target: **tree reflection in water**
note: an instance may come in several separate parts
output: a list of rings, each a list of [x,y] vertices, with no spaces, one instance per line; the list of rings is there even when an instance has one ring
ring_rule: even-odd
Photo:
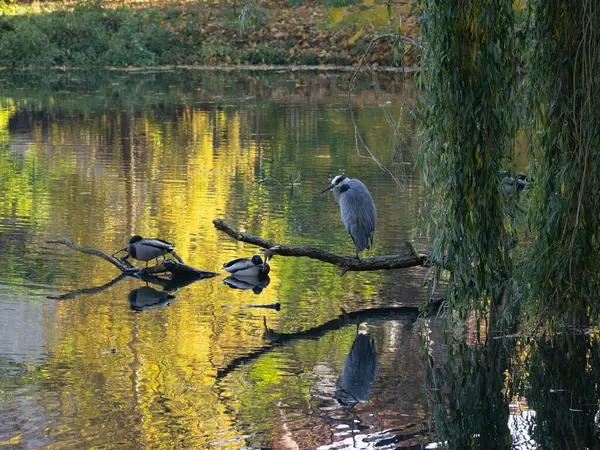
[[[447,448],[512,448],[529,449],[596,448],[600,445],[599,420],[600,414],[598,388],[600,380],[600,348],[595,333],[563,329],[526,339],[519,335],[503,336],[499,334],[481,343],[472,343],[466,336],[456,331],[445,335],[446,355],[442,364],[435,360],[428,349],[432,345],[425,320],[420,333],[425,357],[429,396],[437,439]]]
[[[596,333],[584,333],[565,330],[560,333],[526,342],[522,354],[525,355],[524,378],[528,403],[530,408],[535,411],[535,425],[531,427],[532,435],[536,442],[543,448],[597,448],[600,444],[599,422],[600,348]]]

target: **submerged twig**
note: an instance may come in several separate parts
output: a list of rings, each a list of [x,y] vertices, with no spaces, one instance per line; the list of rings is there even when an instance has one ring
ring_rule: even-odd
[[[246,233],[242,233],[232,229],[224,220],[214,220],[213,225],[219,230],[224,232],[236,240],[252,244],[267,249],[263,252],[268,257],[275,255],[285,256],[304,257],[315,259],[338,266],[344,271],[366,271],[415,267],[427,265],[428,257],[424,254],[418,254],[410,243],[406,242],[407,253],[403,255],[395,255],[372,257],[361,259],[351,256],[343,256],[312,246],[298,246],[282,245],[266,239]]]

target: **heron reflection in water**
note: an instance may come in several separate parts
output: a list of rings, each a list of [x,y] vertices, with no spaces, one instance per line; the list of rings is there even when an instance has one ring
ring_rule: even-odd
[[[347,405],[353,405],[359,402],[366,402],[369,396],[378,371],[378,365],[375,338],[368,334],[357,334],[350,351],[345,360],[342,373],[336,383],[336,390],[333,396],[341,403]]]

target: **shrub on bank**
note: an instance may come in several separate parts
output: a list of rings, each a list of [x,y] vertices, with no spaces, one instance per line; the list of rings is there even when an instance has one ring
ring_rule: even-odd
[[[96,4],[88,7],[84,4],[71,11],[62,10],[45,14],[23,16],[25,15],[0,16],[0,28],[2,36],[0,40],[0,64],[16,67],[61,65],[70,66],[116,66],[170,64],[178,62],[172,53],[173,47],[178,47],[169,28],[160,25],[161,18],[158,9],[140,10],[124,9],[106,9]]]
[[[305,65],[334,64],[348,65],[357,63],[366,51],[370,37],[383,31],[366,19],[374,18],[387,23],[385,12],[379,4],[371,9],[363,7],[327,9],[324,1],[312,2],[301,0],[298,6],[284,7],[285,3],[251,1],[214,3],[210,5],[195,3],[166,3],[160,6],[137,8],[96,0],[80,3],[70,10],[63,6],[58,10],[36,14],[26,12],[33,9],[25,6],[17,12],[0,10],[0,66],[19,67],[43,67],[52,66],[83,67],[221,64],[296,64]],[[381,41],[371,48],[371,62],[387,65],[394,64],[390,41]]]

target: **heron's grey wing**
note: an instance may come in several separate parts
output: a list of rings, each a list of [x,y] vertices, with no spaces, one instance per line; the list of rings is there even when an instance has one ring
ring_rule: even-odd
[[[342,220],[345,226],[352,238],[358,251],[371,248],[374,232],[377,220],[376,208],[372,197],[365,185],[360,180],[350,180],[344,187],[346,191],[341,193],[339,200]]]

